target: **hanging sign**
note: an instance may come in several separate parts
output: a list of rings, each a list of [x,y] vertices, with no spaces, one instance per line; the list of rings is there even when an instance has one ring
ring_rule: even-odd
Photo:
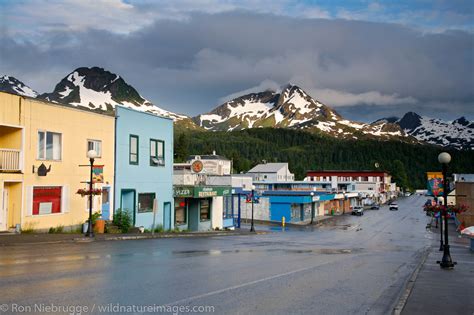
[[[92,170],[93,174],[92,179],[93,183],[104,183],[104,179],[103,172],[104,165],[94,165]]]

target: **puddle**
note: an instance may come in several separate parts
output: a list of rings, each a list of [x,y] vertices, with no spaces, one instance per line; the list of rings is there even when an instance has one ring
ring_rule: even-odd
[[[287,249],[275,248],[273,249],[247,249],[225,250],[200,250],[178,251],[173,251],[172,254],[177,256],[186,257],[193,256],[218,255],[227,254],[250,253],[272,253],[295,254],[320,254],[324,255],[343,254],[351,254],[359,251],[362,249],[333,249],[329,248],[315,249]]]

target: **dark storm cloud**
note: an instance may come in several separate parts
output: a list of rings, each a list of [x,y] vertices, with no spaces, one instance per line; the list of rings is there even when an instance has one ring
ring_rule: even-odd
[[[300,85],[314,97],[331,106],[342,107],[350,114],[350,106],[372,106],[372,111],[399,113],[398,107],[413,108],[426,113],[449,104],[457,104],[442,112],[446,116],[465,114],[472,117],[472,107],[474,103],[474,37],[472,33],[457,31],[438,33],[426,33],[393,24],[335,20],[304,19],[243,12],[217,14],[195,14],[183,21],[162,20],[130,34],[115,34],[102,30],[74,31],[51,31],[39,41],[13,41],[5,31],[1,40],[0,73],[12,74],[41,92],[50,91],[59,80],[76,67],[98,65],[121,75],[145,97],[164,108],[192,115],[209,110],[229,94],[255,87],[269,81],[282,85],[289,82]]]

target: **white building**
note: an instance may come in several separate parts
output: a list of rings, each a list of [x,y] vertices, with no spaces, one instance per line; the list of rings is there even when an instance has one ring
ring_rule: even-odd
[[[289,182],[294,181],[294,174],[290,172],[288,167],[288,163],[267,163],[263,164],[259,164],[247,172],[246,174],[252,176],[253,181],[260,182],[267,182],[265,181],[274,182]]]

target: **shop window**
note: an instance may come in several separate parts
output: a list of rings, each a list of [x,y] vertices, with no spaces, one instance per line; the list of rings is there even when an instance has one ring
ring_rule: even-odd
[[[38,131],[38,159],[43,160],[61,160],[62,142],[62,136],[60,133],[56,133],[44,131]]]
[[[163,166],[165,165],[164,152],[164,142],[160,140],[156,140],[152,139],[150,141],[150,165],[153,166]]]
[[[210,201],[207,199],[202,199],[200,202],[200,219],[201,221],[205,221],[210,220]]]
[[[50,214],[61,213],[61,209],[62,187],[33,187],[33,208],[32,215],[41,215]]]
[[[186,199],[184,198],[176,198],[175,201],[175,224],[178,225],[182,225],[187,223]]]
[[[138,195],[138,213],[142,213],[151,212],[153,211],[153,205],[155,197],[155,193],[141,193],[139,194]]]
[[[134,135],[130,135],[129,142],[129,163],[133,165],[138,165],[139,163],[139,155],[138,157],[139,151],[139,137]]]
[[[90,150],[94,150],[96,153],[98,158],[100,158],[102,155],[102,142],[99,140],[87,140],[87,151],[86,153],[90,151]]]

